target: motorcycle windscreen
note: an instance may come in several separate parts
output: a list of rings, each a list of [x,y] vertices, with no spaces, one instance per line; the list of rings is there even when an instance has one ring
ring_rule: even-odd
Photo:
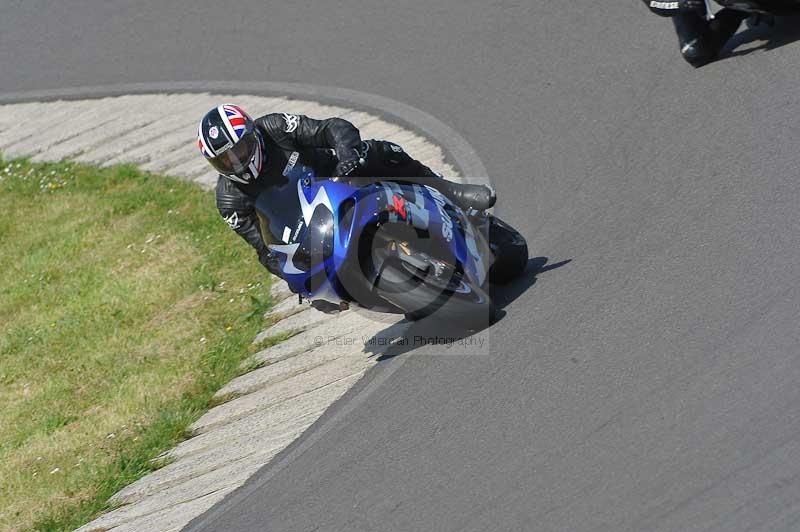
[[[290,180],[278,186],[271,186],[262,191],[256,201],[256,211],[259,222],[259,228],[263,239],[266,244],[287,244],[297,238],[305,226],[297,193],[296,182]]]

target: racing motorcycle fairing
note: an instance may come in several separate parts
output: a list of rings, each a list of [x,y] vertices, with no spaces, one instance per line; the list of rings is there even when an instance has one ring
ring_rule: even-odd
[[[492,256],[485,238],[476,229],[466,214],[435,189],[419,185],[377,180],[370,185],[359,187],[329,179],[317,180],[312,169],[303,166],[296,169],[286,185],[275,190],[268,189],[258,197],[256,204],[261,229],[269,248],[278,255],[283,277],[293,291],[311,300],[320,299],[336,303],[353,299],[355,292],[362,297],[368,292],[363,285],[374,283],[382,268],[382,262],[391,256],[399,257],[409,263],[422,267],[424,262],[436,269],[446,266],[459,274],[465,282],[479,287],[485,282]],[[373,305],[378,301],[357,301],[362,304]]]

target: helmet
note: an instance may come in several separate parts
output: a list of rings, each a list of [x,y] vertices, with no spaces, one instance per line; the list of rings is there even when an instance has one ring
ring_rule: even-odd
[[[257,177],[261,169],[264,150],[260,137],[251,118],[238,106],[231,104],[222,104],[210,110],[200,122],[198,132],[198,147],[210,164],[220,173],[236,181],[246,183]]]

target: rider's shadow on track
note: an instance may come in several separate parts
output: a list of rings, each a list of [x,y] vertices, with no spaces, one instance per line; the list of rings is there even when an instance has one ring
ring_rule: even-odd
[[[449,341],[457,342],[479,334],[480,330],[465,330],[452,323],[425,319],[411,324],[402,334],[405,340],[397,343],[388,349],[374,348],[370,346],[380,346],[387,333],[391,327],[377,334],[372,339],[365,342],[365,352],[370,355],[378,355],[377,361],[387,360],[406,353],[420,347],[420,342],[414,339],[445,338]],[[510,304],[537,283],[538,276],[546,272],[560,268],[570,263],[572,259],[565,260],[550,264],[548,257],[537,257],[528,260],[526,268],[522,275],[507,285],[490,287],[491,296],[498,313],[492,323],[502,320],[505,315],[503,308]],[[487,320],[487,328],[491,325]]]
[[[720,60],[748,54],[757,50],[769,51],[792,43],[800,39],[800,15],[776,16],[774,28],[763,22],[755,26],[748,19],[744,29],[732,37],[720,52]],[[761,43],[754,46],[746,46],[752,43]]]

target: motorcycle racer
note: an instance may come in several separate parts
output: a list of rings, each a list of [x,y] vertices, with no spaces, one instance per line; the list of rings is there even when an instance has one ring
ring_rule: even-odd
[[[256,198],[265,190],[284,180],[289,171],[298,164],[310,166],[318,176],[347,179],[385,177],[400,181],[411,181],[436,188],[462,208],[489,209],[496,200],[493,190],[481,185],[458,184],[444,179],[422,163],[409,156],[399,145],[383,140],[362,140],[359,131],[352,123],[340,118],[318,120],[302,115],[283,113],[271,113],[254,120],[236,104],[222,104],[210,110],[199,123],[197,145],[204,157],[220,173],[216,188],[216,205],[225,222],[256,250],[261,264],[276,276],[281,274],[276,255],[267,247],[261,234],[255,209]]]

